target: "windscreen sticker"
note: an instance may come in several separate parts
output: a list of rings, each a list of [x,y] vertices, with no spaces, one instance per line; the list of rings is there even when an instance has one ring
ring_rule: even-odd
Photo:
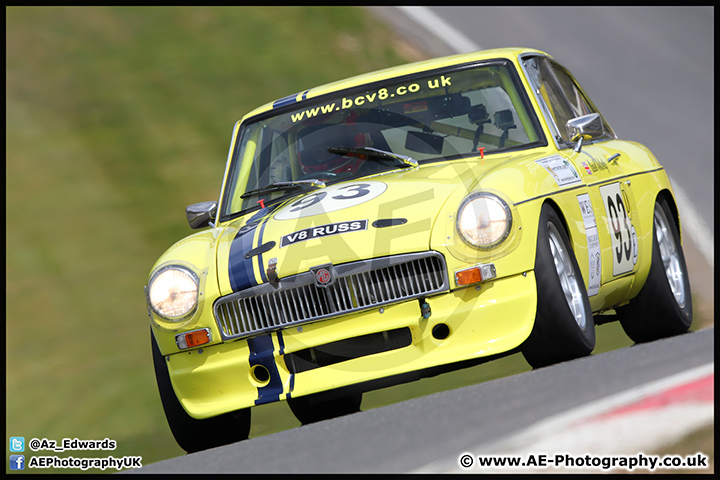
[[[424,100],[415,102],[403,104],[403,110],[405,114],[409,114],[426,111],[428,110],[427,101]]]
[[[416,93],[425,88],[432,90],[452,86],[452,81],[450,76],[441,75],[440,77],[424,80],[414,83],[395,86],[388,88],[381,88],[375,91],[349,98],[344,97],[336,102],[320,105],[291,114],[291,119],[293,123],[312,118],[321,115],[325,115],[346,109],[363,106],[367,107],[375,104],[379,104],[388,99],[399,98],[410,93]]]
[[[380,196],[387,188],[386,183],[375,181],[365,181],[367,182],[336,185],[312,192],[285,206],[273,217],[277,220],[290,220],[322,214],[359,205]]]
[[[296,243],[305,241],[344,233],[362,231],[367,230],[367,226],[368,220],[355,220],[323,225],[300,230],[283,236],[280,242],[280,248]]]
[[[551,175],[559,187],[582,183],[581,178],[574,166],[568,161],[560,155],[556,155],[544,158],[536,161],[536,163],[544,167]]]
[[[588,249],[589,274],[588,291],[588,296],[593,296],[598,294],[601,281],[601,263],[600,248],[597,224],[596,219],[590,198],[588,194],[583,194],[577,196],[584,223]]]

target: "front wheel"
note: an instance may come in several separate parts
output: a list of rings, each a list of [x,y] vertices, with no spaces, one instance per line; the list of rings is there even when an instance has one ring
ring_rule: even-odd
[[[175,440],[182,449],[190,453],[236,442],[248,438],[249,434],[251,417],[249,408],[223,414],[219,416],[201,420],[190,417],[179,402],[172,387],[165,359],[160,352],[153,335],[151,335],[153,360],[159,393],[168,423]]]
[[[558,215],[550,205],[544,204],[541,210],[536,251],[535,272],[537,287],[537,308],[534,328],[529,337],[523,345],[522,352],[526,360],[532,367],[536,368],[589,355],[595,347],[595,326],[589,301],[582,277],[567,234]]]
[[[640,292],[627,306],[616,309],[621,325],[628,336],[636,343],[652,341],[657,339],[684,333],[690,328],[692,321],[692,303],[688,273],[680,243],[679,231],[666,200],[662,199],[656,202],[654,214],[654,229],[651,266],[646,282]]]

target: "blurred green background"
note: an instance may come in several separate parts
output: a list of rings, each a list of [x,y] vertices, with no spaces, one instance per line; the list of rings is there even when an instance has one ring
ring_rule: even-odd
[[[165,249],[191,232],[183,208],[195,202],[218,199],[233,123],[259,105],[311,87],[361,73],[425,58],[367,10],[353,7],[174,7],[6,7],[6,228],[6,451],[9,437],[103,439],[118,441],[114,452],[70,452],[79,457],[142,456],[144,465],[183,454],[170,435],[157,392],[150,353],[149,331],[142,289],[152,264]],[[496,362],[365,395],[363,409],[530,369],[518,354]],[[251,437],[299,426],[285,404],[272,404],[253,409]],[[597,352],[631,344],[616,324],[599,327]]]

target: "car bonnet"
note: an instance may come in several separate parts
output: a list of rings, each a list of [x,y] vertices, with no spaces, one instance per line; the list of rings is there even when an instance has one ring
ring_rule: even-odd
[[[268,208],[231,222],[220,239],[218,251],[218,280],[221,293],[227,294],[265,283],[276,275],[281,278],[307,271],[313,267],[326,264],[336,265],[360,260],[429,250],[432,229],[438,214],[450,195],[457,190],[464,192],[476,182],[484,168],[478,166],[477,162],[460,160],[455,162],[439,163],[351,180],[299,195],[273,208]],[[274,266],[274,272],[267,271]]]

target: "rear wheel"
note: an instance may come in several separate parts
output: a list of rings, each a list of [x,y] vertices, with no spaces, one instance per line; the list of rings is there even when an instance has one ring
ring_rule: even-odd
[[[308,424],[357,412],[360,410],[360,406],[362,399],[362,394],[358,393],[347,396],[339,397],[334,397],[332,393],[327,393],[323,392],[306,396],[295,398],[291,398],[287,400],[289,407],[298,420],[303,424]]]
[[[578,265],[571,248],[568,236],[558,215],[550,205],[546,204],[541,209],[536,252],[535,273],[537,288],[537,308],[534,328],[529,337],[523,345],[522,352],[526,360],[532,367],[536,368],[589,355],[595,346],[595,327],[588,297]]]
[[[680,243],[679,231],[667,202],[663,199],[656,202],[654,214],[654,229],[651,266],[646,282],[639,294],[627,306],[616,309],[621,324],[627,335],[635,342],[645,342],[686,332],[692,324],[692,303],[688,272]]]
[[[207,419],[200,420],[190,417],[179,402],[172,387],[165,359],[160,352],[153,335],[151,333],[153,359],[158,388],[167,420],[174,438],[182,449],[190,453],[236,442],[248,438],[250,429],[250,407]]]

